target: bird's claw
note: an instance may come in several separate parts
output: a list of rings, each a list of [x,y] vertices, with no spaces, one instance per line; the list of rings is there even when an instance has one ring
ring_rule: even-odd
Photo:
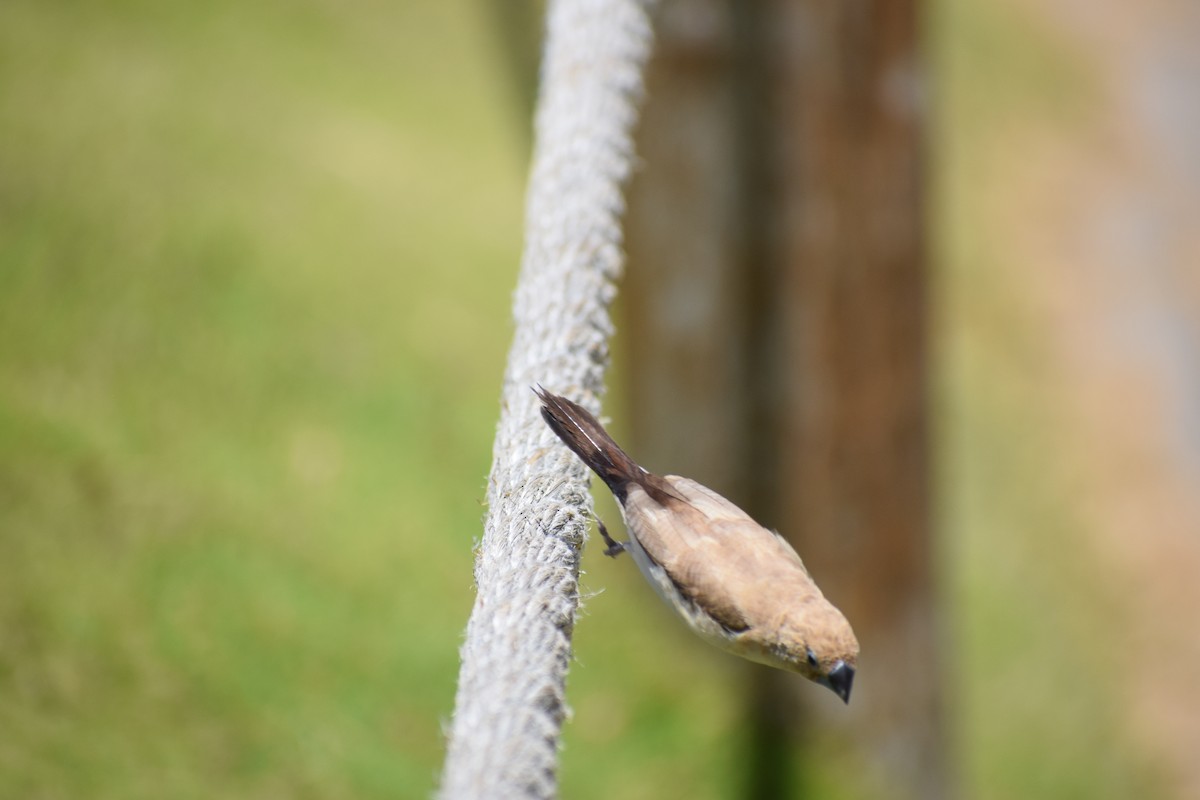
[[[604,523],[597,517],[596,521],[600,535],[607,546],[603,554],[611,558],[615,558],[620,554],[625,551],[625,545],[616,541],[610,536]]]

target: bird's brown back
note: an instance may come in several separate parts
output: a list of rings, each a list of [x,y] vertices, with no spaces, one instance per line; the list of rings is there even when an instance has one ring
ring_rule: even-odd
[[[702,598],[706,610],[731,630],[780,624],[779,611],[822,596],[793,548],[779,536],[758,524],[736,505],[694,481],[677,476],[662,477],[672,496],[664,501],[638,489],[630,492],[625,509],[627,524],[649,557],[663,567],[682,594],[691,599]]]

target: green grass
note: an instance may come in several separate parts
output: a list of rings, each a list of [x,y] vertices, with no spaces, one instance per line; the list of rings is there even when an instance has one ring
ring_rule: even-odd
[[[501,104],[489,41],[468,4],[82,4],[15,2],[0,7],[0,529],[0,794],[6,797],[416,796],[430,790],[442,754],[439,722],[451,709],[459,638],[470,603],[471,547],[478,525],[519,242],[522,172],[518,126]]]
[[[93,3],[10,0],[0,5],[0,732],[0,797],[421,797],[432,790],[442,757],[441,727],[452,707],[458,645],[471,602],[471,555],[479,525],[520,244],[524,143],[482,9],[468,2]],[[957,747],[970,797],[1109,797],[1137,795],[1136,765],[1122,756],[1108,678],[1088,666],[1102,639],[1093,625],[1104,603],[1068,549],[1077,523],[1038,479],[1044,420],[1020,370],[1036,359],[1036,341],[1012,341],[1021,306],[978,220],[988,210],[972,199],[1008,120],[1061,107],[1080,85],[1044,40],[1029,57],[1029,34],[1013,14],[938,5],[938,71],[948,77],[940,118],[939,238],[944,332],[956,344],[940,347],[943,512],[960,698]],[[585,590],[607,590],[586,602],[578,630],[562,776],[565,798],[735,797],[743,744],[735,666],[683,633],[628,566],[587,552]]]
[[[1149,797],[1154,784],[1142,754],[1121,734],[1124,715],[1116,689],[1127,676],[1113,668],[1113,631],[1121,625],[1120,599],[1104,591],[1103,563],[1097,558],[1074,503],[1055,400],[1044,326],[1020,281],[1030,268],[1013,263],[1019,252],[1005,240],[1012,233],[996,210],[1014,202],[1005,176],[1020,167],[1022,137],[1049,133],[1066,138],[1087,125],[1096,90],[1085,72],[1060,43],[1017,10],[998,4],[939,4],[934,20],[935,62],[941,92],[935,119],[935,195],[932,207],[939,271],[935,293],[938,309],[939,520],[945,551],[957,704],[952,713],[959,776],[973,798]]]

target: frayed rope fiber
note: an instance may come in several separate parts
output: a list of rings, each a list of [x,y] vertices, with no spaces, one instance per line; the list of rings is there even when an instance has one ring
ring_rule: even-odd
[[[578,598],[579,559],[590,511],[586,469],[542,422],[531,387],[539,383],[598,412],[612,326],[608,311],[623,264],[620,216],[624,209],[622,187],[632,170],[632,137],[652,35],[649,16],[652,0],[551,0],[547,16],[547,34],[536,123],[536,142],[527,200],[525,249],[514,301],[515,334],[506,369],[488,493],[489,508],[475,567],[477,596],[467,628],[455,706],[439,795],[444,800],[470,800],[556,797],[559,737],[567,709],[564,689]]]

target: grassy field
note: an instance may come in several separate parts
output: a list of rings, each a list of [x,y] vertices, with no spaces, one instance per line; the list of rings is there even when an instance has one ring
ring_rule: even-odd
[[[479,529],[520,239],[525,142],[485,14],[472,2],[78,3],[10,0],[0,5],[0,796],[29,798],[422,797],[432,790],[442,754],[441,727],[452,707],[458,644],[471,602],[471,549]],[[1080,79],[1011,13],[941,4],[935,64],[947,90],[938,110],[936,222],[941,266],[940,491],[959,701],[953,710],[960,775],[971,797],[1129,797],[1147,787],[1136,758],[1124,752],[1104,673],[1091,668],[1105,603],[1070,550],[1075,524],[1038,461],[1046,420],[1025,380],[1036,380],[1036,342],[1020,336],[1020,303],[989,246],[976,184],[987,179],[1006,119],[1051,112]],[[631,571],[587,553],[585,588],[606,593],[588,600],[579,626],[562,781],[567,798],[732,797],[739,782],[735,668],[674,627]]]
[[[470,604],[471,544],[477,535],[519,238],[523,172],[517,130],[491,66],[490,42],[468,4],[79,4],[15,2],[0,7],[0,541],[0,794],[6,797],[417,796],[430,787],[442,752],[438,721],[452,706],[458,638]]]

